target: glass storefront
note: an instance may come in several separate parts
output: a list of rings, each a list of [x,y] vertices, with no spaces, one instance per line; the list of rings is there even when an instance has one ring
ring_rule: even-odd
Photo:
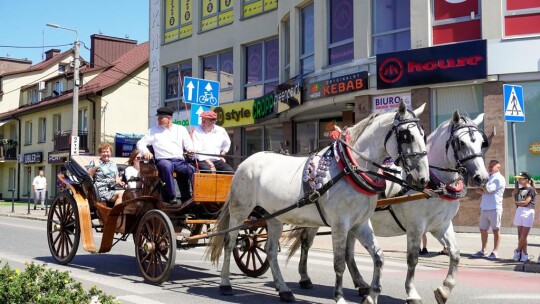
[[[302,155],[306,155],[312,152],[327,146],[332,143],[332,139],[330,138],[330,134],[334,129],[334,124],[342,128],[342,120],[341,116],[336,118],[329,118],[311,121],[302,122],[296,123],[296,135],[295,133],[296,143],[295,148],[296,154]]]
[[[433,95],[432,112],[431,129],[434,130],[443,122],[451,118],[454,111],[458,109],[460,114],[471,118],[475,118],[480,114],[484,112],[483,105],[483,91],[481,85],[464,86],[433,89]],[[483,128],[483,124],[479,127]]]

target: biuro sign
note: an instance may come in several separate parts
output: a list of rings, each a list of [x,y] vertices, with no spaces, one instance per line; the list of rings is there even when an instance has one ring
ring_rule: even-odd
[[[338,77],[327,80],[312,83],[308,85],[308,98],[309,100],[321,98],[348,93],[350,92],[368,89],[368,73],[364,71],[348,75]]]
[[[223,104],[217,107],[213,107],[210,109],[217,113],[217,125],[225,128],[230,127],[242,126],[246,125],[250,125],[254,124],[254,120],[252,115],[253,105],[254,99],[238,102]]]
[[[478,40],[469,42],[426,48],[382,54],[377,55],[377,89],[383,89],[419,85],[478,79],[486,78],[487,74],[486,40]]]

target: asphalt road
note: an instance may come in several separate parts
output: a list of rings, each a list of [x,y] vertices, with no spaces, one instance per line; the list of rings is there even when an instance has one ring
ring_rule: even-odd
[[[4,217],[0,217],[0,238],[2,242],[0,249],[0,259],[21,270],[26,262],[48,263],[50,267],[64,271],[67,270],[87,288],[93,285],[115,296],[124,304],[213,303],[280,303],[273,285],[270,271],[260,278],[250,278],[243,275],[234,264],[232,268],[232,281],[235,295],[225,297],[218,295],[219,269],[203,259],[204,247],[177,251],[176,265],[168,281],[160,286],[149,285],[144,283],[135,263],[133,242],[128,241],[117,244],[110,253],[98,255],[89,254],[80,248],[72,263],[66,266],[57,265],[51,257],[46,241],[46,222]],[[539,274],[518,272],[498,269],[467,267],[460,267],[458,274],[458,283],[448,303],[540,303]],[[297,269],[297,256],[287,266],[284,260],[285,253],[281,253],[280,262],[284,276],[295,294],[298,303],[335,303],[332,299],[334,280],[332,253],[326,250],[311,250],[309,260],[310,274],[315,285],[314,290],[301,290],[297,282],[298,278]],[[387,257],[383,273],[383,292],[379,299],[379,303],[404,303],[406,296],[404,289],[406,266],[404,259]],[[447,271],[446,266],[422,260],[417,268],[416,277],[416,286],[425,303],[436,303],[432,291],[442,283]],[[364,277],[369,281],[371,277],[371,260],[364,254],[357,254],[357,262]],[[345,275],[344,283],[346,299],[352,303],[358,303],[360,299],[353,288],[353,284],[349,276]],[[100,235],[96,233],[96,244],[100,242]]]

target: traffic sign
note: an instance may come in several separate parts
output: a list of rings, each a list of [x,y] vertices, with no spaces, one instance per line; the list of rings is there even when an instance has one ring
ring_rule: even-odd
[[[184,102],[188,103],[197,104],[208,106],[215,106],[219,105],[219,101],[220,83],[216,81],[212,81],[208,80],[189,77],[184,77],[183,88],[183,92]]]
[[[79,155],[79,136],[71,136],[71,152],[70,150],[71,154],[69,155]]]
[[[522,86],[503,84],[504,100],[504,111],[505,121],[510,122],[525,122],[525,112],[523,96],[523,90]]]
[[[197,126],[201,125],[201,119],[200,115],[205,111],[211,110],[210,109],[210,107],[199,105],[194,104],[191,106],[190,125],[193,126]]]

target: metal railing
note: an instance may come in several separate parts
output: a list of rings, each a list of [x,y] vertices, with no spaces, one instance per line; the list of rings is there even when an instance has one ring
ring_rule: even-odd
[[[17,145],[15,142],[9,143],[2,143],[2,141],[0,138],[0,160],[16,160],[17,158]]]
[[[54,134],[54,151],[61,151],[70,150],[71,131],[62,131]],[[79,150],[88,151],[88,133],[89,132],[85,131],[78,132],[79,140]]]

